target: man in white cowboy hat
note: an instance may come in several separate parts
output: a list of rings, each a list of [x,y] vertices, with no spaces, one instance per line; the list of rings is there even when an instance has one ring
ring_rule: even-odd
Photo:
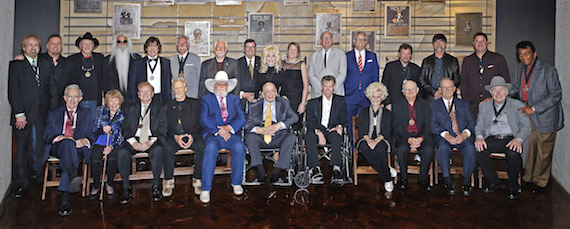
[[[217,72],[213,79],[206,79],[204,83],[206,88],[210,93],[200,97],[201,105],[200,122],[203,129],[203,136],[205,143],[204,157],[202,165],[202,191],[200,195],[200,201],[203,203],[209,203],[213,177],[219,149],[226,149],[231,151],[231,185],[235,195],[243,195],[243,188],[241,187],[242,179],[242,172],[246,148],[237,132],[245,125],[246,121],[244,112],[240,108],[240,100],[238,96],[228,93],[236,88],[237,82],[235,78],[229,79],[228,74],[222,70]]]
[[[521,169],[522,161],[521,155],[523,151],[523,142],[527,140],[531,130],[530,118],[518,109],[526,106],[523,102],[513,98],[508,98],[508,93],[512,86],[510,83],[506,83],[502,76],[495,76],[490,80],[490,84],[483,87],[492,94],[492,100],[479,104],[479,109],[475,132],[476,138],[475,145],[478,152],[477,159],[482,169],[484,176],[489,182],[488,186],[482,190],[486,193],[490,193],[499,188],[499,180],[496,172],[491,165],[489,154],[492,152],[505,152],[508,175],[508,192],[507,197],[510,199],[515,199],[519,196],[518,191],[520,187],[518,183],[518,176]]]

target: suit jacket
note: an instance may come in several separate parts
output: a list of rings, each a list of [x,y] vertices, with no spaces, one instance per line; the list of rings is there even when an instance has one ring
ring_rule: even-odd
[[[298,115],[291,109],[289,101],[287,99],[280,97],[276,97],[274,102],[275,106],[275,116],[276,122],[283,122],[287,128],[294,124],[298,121]],[[247,121],[245,127],[246,132],[250,132],[255,127],[264,127],[265,116],[263,115],[264,99],[262,99],[250,106],[249,111],[247,115]]]
[[[514,137],[525,141],[530,134],[531,129],[530,120],[528,116],[521,111],[518,111],[518,109],[526,105],[519,100],[510,98],[505,99],[507,102],[503,112],[507,115],[508,123]],[[479,111],[475,128],[475,135],[477,138],[481,138],[485,139],[490,136],[490,131],[493,119],[494,119],[494,102],[491,100],[479,105]]]
[[[175,135],[187,134],[188,133],[192,135],[195,138],[200,136],[201,128],[199,122],[200,109],[201,103],[196,99],[187,97],[180,105],[176,100],[170,100],[167,104],[168,131],[168,137],[171,138]],[[178,125],[178,119],[180,118],[182,125],[182,133],[179,132]]]
[[[46,147],[43,160],[45,162],[49,157],[53,140],[58,136],[63,135],[64,117],[66,114],[67,110],[66,106],[60,106],[60,107],[50,110],[47,117],[46,124],[46,128],[44,134],[44,139]],[[75,133],[74,134],[74,139],[88,139],[92,147],[95,141],[92,136],[93,130],[94,119],[93,115],[94,113],[87,109],[78,106],[76,110],[77,116]],[[84,152],[84,159],[88,161],[89,159],[88,150]]]
[[[561,105],[562,90],[556,68],[538,58],[534,61],[536,62],[529,85],[528,100],[528,105],[535,108],[535,113],[529,116],[540,133],[548,133],[558,131],[564,127],[564,120],[563,109]],[[516,72],[512,81],[513,82],[513,86],[509,93],[513,97],[522,99],[522,83],[523,75],[526,70],[524,64],[520,63],[516,67]]]
[[[358,67],[358,63],[355,56],[355,52],[354,49],[346,53],[347,65],[347,72],[346,79],[344,85],[345,95],[348,102],[353,100],[360,101],[364,101],[368,102],[368,99],[365,97],[364,92],[369,84],[379,81],[379,65],[377,59],[376,54],[367,50],[365,56],[365,60],[363,59],[364,65],[362,73],[360,72]]]
[[[422,63],[421,72],[419,78],[420,87],[423,89],[424,98],[428,98],[429,96],[433,96],[438,89],[432,86],[432,77],[434,69],[435,61],[435,55],[433,54],[423,59]],[[461,80],[457,58],[451,55],[446,52],[443,57],[443,61],[444,77],[449,78],[454,81],[455,86],[458,87],[460,86],[460,80]]]
[[[384,136],[384,137],[388,142],[393,143],[392,126],[392,115],[390,111],[385,108],[381,107],[382,111],[382,117],[380,125],[380,134]],[[371,121],[370,116],[369,110],[370,106],[364,108],[360,111],[358,123],[358,137],[359,141],[363,139],[364,135],[368,135]]]
[[[245,125],[246,121],[245,115],[243,111],[240,106],[240,98],[232,94],[228,94],[225,99],[226,104],[228,113],[228,117],[225,124],[223,121],[220,106],[216,96],[212,93],[200,97],[201,104],[200,117],[200,123],[203,129],[203,138],[209,135],[213,135],[218,132],[217,126],[230,125],[236,133]]]
[[[218,70],[218,63],[215,57],[202,62],[200,73],[199,90],[198,96],[202,96],[210,93],[206,88],[204,83],[206,79],[210,78],[214,78]],[[238,78],[238,84],[235,89],[231,93],[239,97],[239,90],[240,92],[239,83],[239,68],[236,60],[228,57],[225,57],[222,63],[222,69],[228,74],[229,78]]]
[[[403,139],[404,141],[413,136],[407,130],[410,115],[410,111],[407,100],[403,99],[405,100],[397,101],[392,105],[392,113],[393,129],[395,133],[395,139]],[[419,94],[414,104],[416,112],[416,123],[418,130],[418,137],[423,137],[425,141],[431,141],[431,110],[427,101],[419,97]]]
[[[254,69],[254,73],[253,78],[250,74],[248,64],[245,55],[237,60],[239,68],[239,75],[238,82],[240,90],[244,92],[256,92],[255,89],[255,83],[260,73],[259,72],[259,68],[261,63],[261,59],[259,56],[255,56]]]
[[[137,95],[137,88],[138,84],[144,81],[148,81],[147,76],[147,63],[149,58],[148,56],[134,62],[129,70],[129,79],[134,79],[133,81],[129,81],[128,91],[130,100],[132,104],[139,102]],[[167,58],[159,57],[161,66],[161,88],[160,99],[161,103],[165,104],[172,98],[171,91],[171,77],[170,62]]]
[[[69,78],[68,84],[64,85],[66,86],[69,84],[78,84],[82,90],[84,96],[83,100],[97,100],[97,104],[100,105],[102,100],[102,94],[105,93],[106,85],[104,78],[103,71],[104,55],[100,53],[93,52],[92,56],[94,63],[94,68],[91,72],[91,77],[85,77],[84,72],[81,67],[83,57],[81,53],[77,53],[67,57],[66,64],[66,69],[64,74]],[[91,79],[96,79],[95,81]]]
[[[465,86],[461,88],[461,94],[463,99],[469,102],[471,111],[474,117],[477,117],[479,103],[485,99],[491,97],[490,93],[484,89],[484,85],[489,85],[492,78],[498,75],[503,76],[506,82],[510,82],[510,77],[506,61],[503,55],[489,51],[487,51],[483,56],[483,65],[484,69],[483,74],[480,74],[479,63],[479,59],[475,53],[472,54],[464,58],[461,73],[461,81]]]
[[[136,88],[131,88],[129,87],[134,80],[134,75],[128,74],[127,86],[127,90],[121,90],[120,85],[119,78],[116,66],[115,58],[111,59],[111,55],[107,55],[104,60],[104,76],[106,83],[105,91],[108,91],[112,89],[116,89],[120,91],[126,98],[129,94],[129,90],[133,89],[136,95]],[[138,53],[133,53],[130,58],[129,63],[129,72],[132,67],[134,62],[142,58]]]
[[[306,111],[307,127],[310,131],[317,129],[321,131],[321,132],[325,132],[329,129],[333,128],[339,125],[346,127],[347,125],[346,103],[344,97],[339,95],[333,94],[332,99],[332,104],[329,121],[326,127],[321,124],[322,116],[322,96],[309,100]]]
[[[49,62],[53,72],[52,85],[55,85],[56,93],[56,104],[51,104],[51,109],[58,107],[65,104],[63,97],[63,93],[65,88],[69,83],[69,76],[65,74],[67,63],[67,59],[60,55],[57,61],[59,65],[55,66],[53,64],[53,58],[47,53],[39,54],[39,57]]]
[[[311,85],[311,97],[316,98],[322,95],[321,88],[321,80],[324,76],[329,75],[334,76],[336,79],[335,94],[344,96],[345,93],[344,88],[344,82],[346,78],[347,70],[347,63],[346,54],[341,50],[337,48],[331,47],[329,53],[327,57],[327,68],[324,67],[324,53],[323,55],[324,49],[320,47],[317,51],[313,52],[310,56],[308,68],[308,75],[309,81]]]
[[[166,143],[166,136],[168,128],[166,109],[166,107],[160,103],[155,102],[151,102],[149,107],[150,123],[150,129],[152,136],[150,137],[157,137],[158,141],[165,145]],[[135,137],[136,132],[138,129],[139,124],[141,115],[141,102],[136,102],[130,106],[125,109],[125,119],[124,119],[121,127],[122,129],[124,138],[128,140],[130,138]]]
[[[11,106],[10,122],[11,126],[15,124],[15,114],[24,113],[28,122],[27,126],[33,125],[37,121],[44,122],[51,104],[57,104],[59,100],[57,90],[57,85],[53,83],[53,72],[49,62],[42,58],[38,58],[40,86],[36,81],[35,74],[29,61],[25,57],[24,60],[16,60],[10,61],[9,67],[8,84],[8,100]]]
[[[194,53],[188,52],[183,68],[184,72],[184,77],[186,81],[187,87],[188,89],[186,95],[191,98],[198,98],[198,96],[201,62],[200,58]],[[173,78],[179,76],[180,62],[179,64],[178,54],[176,54],[170,57],[169,56],[170,64],[171,74]]]
[[[383,104],[392,104],[405,99],[402,91],[403,80],[414,80],[419,86],[419,78],[421,69],[416,63],[409,62],[407,66],[408,78],[403,78],[402,73],[402,65],[399,59],[391,62],[387,63],[384,69],[381,82],[387,87],[388,91],[388,97],[384,100]]]
[[[431,110],[431,125],[432,133],[439,136],[442,131],[448,131],[451,136],[456,136],[452,129],[452,122],[445,103],[441,97],[440,99],[432,101],[430,104]],[[471,133],[472,137],[475,129],[475,121],[472,116],[469,106],[468,102],[454,97],[452,103],[454,104],[458,129],[461,134],[467,128]]]

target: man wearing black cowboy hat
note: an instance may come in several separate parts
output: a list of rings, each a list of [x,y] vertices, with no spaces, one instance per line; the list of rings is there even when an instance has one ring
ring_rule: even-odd
[[[84,98],[79,106],[90,109],[95,112],[97,105],[101,104],[102,94],[105,91],[103,79],[103,64],[104,58],[103,54],[94,52],[93,51],[99,44],[98,40],[92,36],[91,32],[87,32],[82,37],[78,37],[74,44],[80,49],[80,52],[72,55],[67,58],[65,74],[69,78],[69,82],[65,85],[73,83],[78,84],[84,93]]]

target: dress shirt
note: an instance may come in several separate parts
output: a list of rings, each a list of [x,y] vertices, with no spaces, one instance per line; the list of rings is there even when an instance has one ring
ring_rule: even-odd
[[[363,66],[364,67],[366,60],[366,49],[364,49],[360,51],[359,51],[356,49],[354,49],[356,62],[358,64],[359,55],[360,56],[362,56]]]
[[[332,48],[332,47],[327,50],[326,51],[323,47],[323,56],[324,62],[325,60],[328,64],[328,58],[330,58],[330,52]],[[326,56],[326,60],[325,58]]]
[[[149,59],[155,59],[156,61],[156,67],[152,73],[151,70],[151,66],[154,66],[155,63],[148,60],[146,65],[147,67],[147,80],[154,88],[154,93],[156,94],[160,94],[161,92],[161,67],[160,58],[157,56],[154,58],[149,57]],[[153,76],[154,80],[150,77]]]
[[[271,118],[273,123],[279,123],[281,126],[280,130],[285,129],[286,129],[286,124],[285,126],[284,122],[277,122],[276,117],[276,108],[275,103],[276,101],[274,100],[271,104]],[[267,109],[268,109],[270,103],[264,100],[263,111],[262,118],[264,122],[267,113]],[[252,132],[258,133],[255,131],[260,127],[256,126],[252,128]]]
[[[325,126],[323,127],[328,127],[328,125],[331,113],[332,103],[333,96],[332,95],[330,100],[326,98],[327,97],[323,95],[322,98],[322,110],[321,125]]]
[[[227,102],[227,96],[225,96],[223,100],[223,104],[225,105],[226,109],[226,110],[228,113],[228,120],[229,118],[229,112]],[[222,104],[220,102],[221,97],[217,95],[214,96],[216,96],[216,100],[217,100],[220,107],[220,112],[221,110]],[[228,124],[230,127],[230,132],[233,134],[235,134],[235,132],[232,126]],[[215,136],[219,135],[218,134],[218,132],[213,135]]]
[[[443,60],[443,56],[442,58],[438,58],[438,57],[434,55],[435,62],[432,77],[432,87],[437,88],[439,88],[439,85],[441,80],[444,76]]]
[[[508,118],[504,109],[499,115],[498,117],[494,117],[493,121],[495,118],[498,122],[496,124],[492,124],[490,128],[490,135],[513,135],[512,131],[508,122]],[[494,104],[496,110],[499,111],[504,104],[504,102],[500,104]]]
[[[146,111],[145,109],[146,107],[150,107],[150,104],[145,105],[141,102],[141,113],[142,118],[139,117],[139,125],[143,125],[143,119]],[[153,143],[157,141],[157,137],[153,137],[152,134],[150,124],[150,120],[149,121],[148,131],[149,137],[149,141],[153,142]],[[127,138],[127,142],[132,145],[137,141],[134,137],[132,137],[128,139]],[[135,134],[135,137],[140,137],[141,128],[137,128],[137,130]],[[150,119],[151,112],[150,109],[146,115],[148,115]]]
[[[180,60],[184,60],[188,55],[189,52],[187,52],[183,55],[178,54],[180,53],[176,54],[178,55],[178,60],[180,63]],[[179,66],[182,67],[184,66]]]
[[[254,67],[255,65],[255,54],[252,59],[251,57],[251,59],[246,56],[245,57],[248,69],[249,68],[250,62]]]
[[[452,103],[453,101],[453,96],[450,100],[446,100],[443,96],[442,98],[443,102],[444,102],[445,106],[448,110],[449,111],[448,105]],[[471,135],[471,131],[468,129],[464,129],[461,133],[465,132],[466,134],[467,132],[467,137],[470,137]],[[445,138],[445,135],[449,133],[448,131],[444,131],[440,133],[440,136],[443,138]],[[450,108],[453,110],[455,110],[455,104],[452,104],[454,105]]]

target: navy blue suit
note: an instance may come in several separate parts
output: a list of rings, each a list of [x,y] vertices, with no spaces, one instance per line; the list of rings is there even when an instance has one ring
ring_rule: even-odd
[[[128,97],[132,105],[139,101],[137,94],[137,87],[140,82],[148,81],[147,76],[147,63],[149,58],[147,57],[140,59],[136,60],[132,65],[129,70],[128,93]],[[160,75],[161,81],[161,92],[159,97],[153,98],[153,100],[159,99],[160,103],[165,104],[172,98],[171,93],[171,78],[170,61],[166,58],[160,57],[161,71]]]

